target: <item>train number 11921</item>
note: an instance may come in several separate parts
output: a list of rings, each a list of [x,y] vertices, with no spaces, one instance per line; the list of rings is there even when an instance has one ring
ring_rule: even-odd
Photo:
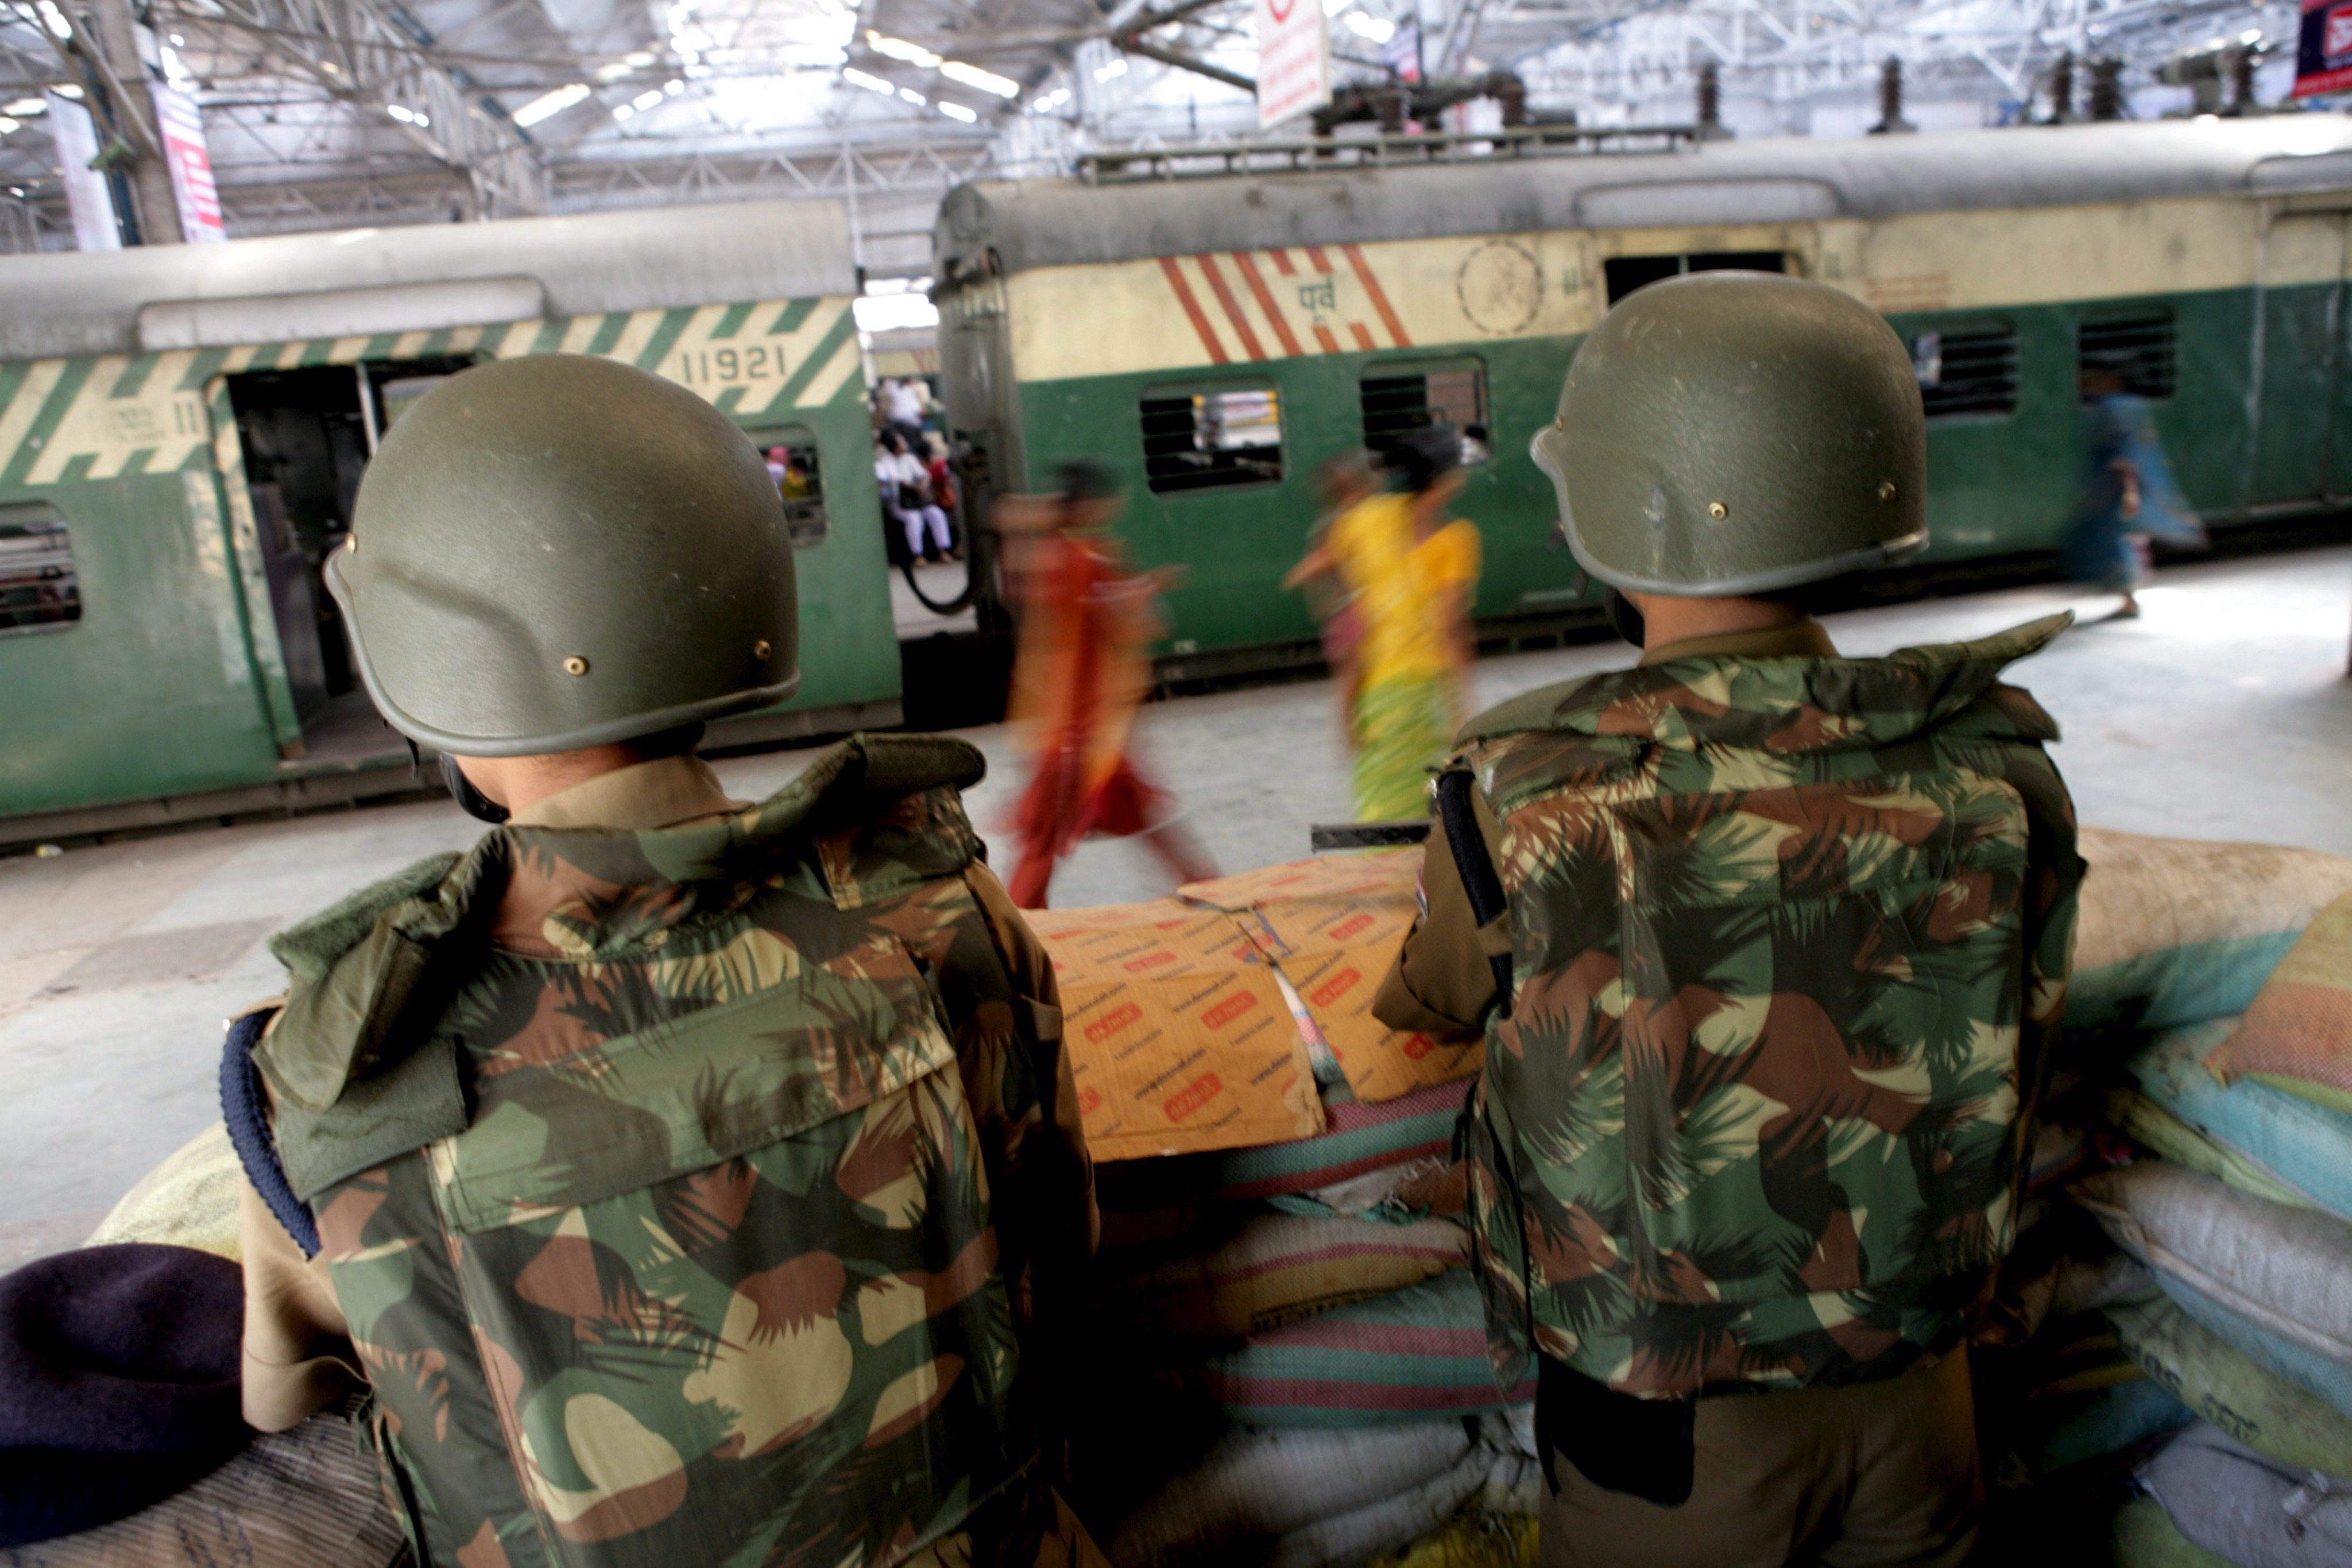
[[[784,355],[780,348],[756,346],[742,350],[726,349],[681,351],[678,357],[681,368],[679,379],[688,385],[719,382],[730,382],[780,377],[784,373]]]

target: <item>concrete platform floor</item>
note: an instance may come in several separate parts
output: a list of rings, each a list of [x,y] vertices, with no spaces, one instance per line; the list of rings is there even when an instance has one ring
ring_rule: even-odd
[[[214,1082],[224,1018],[281,985],[262,940],[274,929],[421,855],[469,843],[478,827],[441,801],[123,841],[47,859],[0,860],[0,1261],[75,1241],[138,1176],[218,1115]],[[2171,570],[2145,596],[2142,620],[2084,623],[2017,671],[2065,727],[2057,755],[2087,823],[2189,838],[2263,840],[2352,855],[2352,681],[2345,675],[2352,609],[2352,547]],[[1223,867],[1236,870],[1306,854],[1309,824],[1348,816],[1345,767],[1328,682],[1215,694],[1152,706],[1143,719],[1141,747]],[[1830,623],[1842,650],[1857,654],[1982,634],[2072,604],[2103,616],[2114,602],[2042,586],[1845,614]],[[1158,896],[1169,884],[1148,856],[1129,842],[1083,846],[1055,881],[1055,902],[1078,905]],[[1605,644],[1490,659],[1477,672],[1484,702],[1631,660],[1623,646]],[[1013,738],[1000,727],[968,732],[996,769],[970,801],[984,833],[1000,828],[1020,783]],[[760,797],[797,774],[811,754],[790,752],[722,761],[719,770],[738,796]]]

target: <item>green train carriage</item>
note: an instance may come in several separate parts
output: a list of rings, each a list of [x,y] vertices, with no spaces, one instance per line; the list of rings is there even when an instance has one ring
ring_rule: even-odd
[[[2230,121],[2093,125],[1863,139],[1713,142],[1652,152],[1559,152],[1543,129],[1491,138],[1491,153],[1443,163],[1465,139],[1412,138],[1326,150],[1216,148],[1094,158],[1073,179],[960,186],[944,202],[935,238],[944,402],[1001,489],[1048,486],[1056,463],[1081,455],[1110,463],[1129,486],[1124,534],[1142,564],[1187,563],[1160,668],[1171,680],[1314,657],[1306,606],[1277,585],[1319,509],[1318,465],[1426,421],[1454,423],[1476,437],[1459,509],[1483,528],[1487,559],[1476,613],[1496,636],[1553,622],[1584,597],[1572,558],[1554,546],[1555,501],[1526,454],[1584,331],[1623,293],[1664,275],[1723,266],[1784,269],[1844,287],[1883,312],[1913,347],[1929,421],[1931,563],[2055,549],[2067,531],[2088,447],[2076,382],[2086,355],[2126,366],[2127,384],[2150,398],[2187,495],[2214,527],[2339,507],[2352,485],[2352,390],[2345,386],[2347,221],[2352,207],[2352,119],[2316,114]]]
[[[766,449],[786,449],[801,600],[803,687],[791,705],[727,723],[718,738],[740,743],[897,724],[901,677],[871,464],[866,389],[851,304],[857,289],[845,215],[833,203],[791,202],[348,233],[0,260],[0,843],[362,798],[413,789],[410,754],[357,689],[318,563],[344,539],[357,479],[383,429],[434,381],[479,359],[562,351],[622,358],[709,397]]]

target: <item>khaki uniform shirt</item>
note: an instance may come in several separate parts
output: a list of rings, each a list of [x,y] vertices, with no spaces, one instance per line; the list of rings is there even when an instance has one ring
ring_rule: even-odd
[[[1391,1027],[1449,1039],[1478,1035],[1496,991],[1490,956],[1510,951],[1507,916],[1480,928],[1441,828],[1434,828],[1428,839],[1421,881],[1423,912],[1408,936],[1374,1002],[1375,1016]],[[1645,651],[1638,664],[1643,666],[1690,657],[1835,657],[1837,653],[1823,627],[1807,619],[1783,626],[1688,639]],[[1490,859],[1499,862],[1501,828],[1480,792],[1472,791],[1473,807]]]

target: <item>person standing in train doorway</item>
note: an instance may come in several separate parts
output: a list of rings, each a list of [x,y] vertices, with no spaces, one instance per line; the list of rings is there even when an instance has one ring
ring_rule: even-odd
[[[438,752],[459,805],[492,826],[470,852],[425,859],[276,937],[289,993],[234,1025],[221,1071],[225,1111],[244,1166],[245,1416],[274,1432],[363,1388],[369,1438],[421,1568],[580,1568],[757,1562],[1062,1568],[1103,1563],[1053,1486],[1058,1362],[1096,1217],[1051,963],[986,866],[959,796],[984,769],[976,749],[943,737],[862,737],[829,748],[765,802],[735,802],[694,752],[704,721],[790,699],[799,685],[794,558],[778,491],[744,433],[688,389],[611,360],[551,355],[486,363],[448,378],[402,416],[363,476],[350,541],[327,570],[367,692],[392,726]]]
[[[1450,425],[1433,424],[1410,432],[1383,455],[1392,486],[1362,498],[1333,518],[1318,541],[1284,580],[1288,587],[1336,577],[1358,627],[1347,686],[1353,803],[1358,821],[1384,821],[1426,816],[1428,779],[1465,714],[1475,647],[1469,615],[1480,569],[1481,543],[1475,525],[1450,517],[1447,507],[1461,487],[1462,434]]]
[[[1906,350],[1882,318],[1841,291],[1784,276],[1723,271],[1658,283],[1627,297],[1582,343],[1533,456],[1553,479],[1569,542],[1643,653],[1638,666],[1526,693],[1469,721],[1436,788],[1440,821],[1422,869],[1425,907],[1374,1003],[1391,1028],[1486,1036],[1485,1068],[1459,1128],[1491,1344],[1507,1383],[1537,1374],[1546,1568],[1729,1568],[1768,1563],[1958,1565],[1971,1550],[1982,1490],[1966,1346],[1970,1320],[2011,1239],[2051,1038],[2063,1012],[2082,870],[2070,795],[2045,751],[2057,727],[2001,671],[2064,628],[2063,613],[1975,642],[1844,658],[1807,609],[1826,581],[1910,555],[1926,545],[1924,411]]]
[[[2149,542],[2157,537],[2183,545],[2205,545],[2208,536],[2178,486],[2146,401],[2127,392],[2124,365],[2095,361],[2085,366],[2081,377],[2082,401],[2090,412],[2092,437],[2088,477],[2065,552],[2071,580],[2122,597],[2110,620],[2130,620],[2141,614],[2137,591],[2151,576]]]
[[[999,525],[1018,545],[1016,579],[1022,614],[1009,713],[1030,755],[1030,780],[1016,809],[1017,859],[1007,887],[1019,908],[1045,908],[1052,875],[1061,860],[1088,836],[1137,837],[1182,884],[1219,874],[1205,851],[1181,821],[1173,798],[1150,781],[1130,755],[1134,717],[1152,682],[1148,649],[1162,628],[1152,601],[1172,580],[1172,572],[1132,572],[1111,528],[1123,506],[1100,467],[1075,461],[1063,466],[1059,494],[1005,497],[996,507]]]

